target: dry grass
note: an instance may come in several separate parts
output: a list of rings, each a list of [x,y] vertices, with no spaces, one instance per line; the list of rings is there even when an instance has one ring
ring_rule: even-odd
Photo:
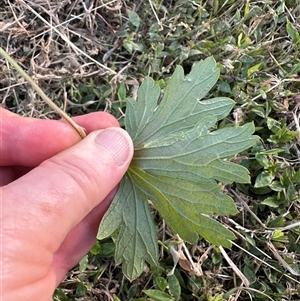
[[[26,70],[45,92],[48,96],[66,109],[71,106],[77,106],[81,107],[78,113],[84,113],[91,102],[84,104],[77,103],[73,96],[75,87],[79,82],[93,80],[94,86],[100,86],[127,65],[127,60],[120,62],[111,59],[114,50],[119,46],[118,39],[114,33],[122,18],[122,12],[126,11],[126,3],[116,0],[110,1],[5,1],[5,5],[2,9],[0,23],[0,45]],[[52,118],[52,114],[44,105],[36,94],[11,67],[1,59],[0,95],[3,106],[25,116]],[[110,105],[106,104],[107,110]]]

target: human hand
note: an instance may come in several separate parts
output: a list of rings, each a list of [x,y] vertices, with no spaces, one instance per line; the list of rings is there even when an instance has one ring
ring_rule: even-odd
[[[86,129],[89,135],[81,141],[77,133],[65,122],[59,121],[24,118],[0,108],[0,167],[1,235],[1,256],[0,295],[6,301],[24,300],[49,301],[55,289],[67,272],[71,268],[87,253],[94,243],[99,223],[115,194],[117,185],[126,171],[133,155],[133,147],[129,135],[118,127],[118,121],[106,113],[94,113],[74,118],[77,123]]]

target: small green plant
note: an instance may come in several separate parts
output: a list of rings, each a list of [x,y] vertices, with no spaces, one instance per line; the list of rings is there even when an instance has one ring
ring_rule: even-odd
[[[199,235],[217,246],[221,245],[227,247],[231,246],[230,240],[236,239],[234,234],[212,218],[212,214],[223,215],[237,214],[237,209],[232,199],[223,193],[219,182],[226,183],[238,182],[249,183],[250,179],[246,168],[228,161],[236,154],[252,146],[258,138],[253,136],[254,128],[252,123],[239,127],[227,127],[216,129],[216,123],[227,116],[235,103],[227,97],[220,97],[200,101],[215,84],[220,74],[214,58],[210,57],[195,64],[188,76],[184,77],[183,67],[178,66],[167,84],[162,98],[160,99],[160,89],[153,79],[147,78],[140,87],[137,100],[127,99],[125,126],[133,140],[135,151],[133,160],[108,211],[101,222],[98,235],[100,240],[110,236],[119,228],[119,233],[116,245],[115,259],[117,264],[123,263],[123,272],[130,279],[135,279],[142,273],[145,259],[149,264],[156,264],[158,251],[155,226],[148,203],[149,199],[165,220],[170,228],[183,239],[191,243],[195,242]]]

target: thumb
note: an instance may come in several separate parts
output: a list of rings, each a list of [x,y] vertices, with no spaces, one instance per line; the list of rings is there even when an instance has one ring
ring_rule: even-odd
[[[119,128],[109,128],[104,130],[92,132],[84,139],[72,147],[45,161],[26,175],[2,188],[2,198],[7,204],[2,208],[7,208],[4,220],[6,229],[17,231],[17,236],[24,236],[33,241],[37,239],[37,230],[41,234],[39,238],[48,246],[48,251],[55,252],[68,233],[112,191],[122,178],[128,167],[133,155],[133,146],[129,135],[123,130]],[[53,243],[49,243],[49,236],[44,234],[50,232],[55,239]]]

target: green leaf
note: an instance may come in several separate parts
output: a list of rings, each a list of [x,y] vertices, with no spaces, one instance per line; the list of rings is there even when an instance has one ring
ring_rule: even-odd
[[[250,78],[255,72],[259,71],[262,64],[263,63],[258,63],[260,64],[257,64],[249,68],[247,72],[247,77]]]
[[[121,183],[117,194],[109,209],[102,220],[97,238],[102,239],[109,236],[118,228],[122,225],[116,244],[116,249],[115,258],[116,264],[120,264],[124,261],[123,268],[123,272],[131,279],[137,278],[143,270],[145,260],[151,264],[156,264],[158,251],[157,241],[154,223],[152,219],[149,207],[147,203],[147,196],[134,185],[129,175],[125,175]]]
[[[134,27],[138,28],[140,24],[140,18],[136,12],[129,10],[127,10],[128,17],[130,22]]]
[[[54,293],[53,300],[56,301],[69,301],[69,299],[66,295],[61,288],[57,288]]]
[[[275,135],[271,135],[269,139],[268,140],[275,143],[286,143],[291,141],[297,137],[298,135],[298,131],[291,131],[288,129],[287,128],[286,124],[284,124],[281,129],[277,131]]]
[[[174,298],[172,297],[168,294],[158,290],[150,289],[148,290],[144,290],[143,292],[148,296],[152,298],[153,300],[158,301],[174,301]]]
[[[88,255],[87,255],[83,257],[79,263],[79,271],[81,272],[85,271],[86,268],[88,264]]]
[[[181,295],[181,288],[180,283],[176,276],[173,274],[168,277],[168,283],[169,289],[168,289],[170,293],[175,299],[175,300],[179,300]]]
[[[126,98],[126,87],[124,82],[123,81],[120,85],[117,93],[119,101],[120,100],[125,100]]]
[[[257,176],[256,181],[254,187],[258,188],[267,186],[271,184],[275,177],[275,175],[271,172],[267,171],[263,171]]]
[[[114,293],[113,297],[113,301],[121,301]]]
[[[112,204],[102,220],[97,238],[101,239],[109,236],[120,228],[120,232],[116,243],[116,263],[123,263],[123,272],[132,280],[142,273],[144,261],[154,265],[157,260],[157,244],[155,228],[148,205],[148,200],[150,200],[172,230],[184,240],[193,243],[201,236],[215,245],[231,246],[230,240],[236,239],[234,234],[210,216],[217,215],[230,215],[238,212],[233,200],[222,192],[222,186],[218,182],[227,183],[237,182],[249,184],[250,180],[247,169],[242,166],[230,162],[230,158],[253,145],[257,139],[253,134],[254,130],[253,124],[247,124],[241,127],[225,127],[221,129],[216,128],[217,121],[224,119],[232,110],[234,103],[230,98],[222,97],[200,101],[215,84],[219,76],[219,70],[214,59],[211,57],[194,65],[190,73],[185,77],[182,67],[178,66],[166,85],[162,99],[159,87],[152,78],[145,79],[138,92],[138,100],[127,99],[125,126],[134,143],[135,154],[127,173],[120,184],[120,188]]]
[[[262,153],[256,153],[255,158],[258,163],[265,168],[267,168],[271,165],[267,155],[263,155]]]
[[[274,197],[270,197],[266,198],[263,202],[262,200],[261,204],[266,205],[273,208],[278,208],[280,204],[276,198]]]
[[[289,36],[292,40],[294,44],[299,44],[296,46],[299,46],[300,39],[300,35],[299,32],[289,20],[287,20],[286,28]]]
[[[156,286],[162,291],[163,291],[167,288],[168,284],[167,280],[164,278],[160,276],[158,276],[154,278]]]

